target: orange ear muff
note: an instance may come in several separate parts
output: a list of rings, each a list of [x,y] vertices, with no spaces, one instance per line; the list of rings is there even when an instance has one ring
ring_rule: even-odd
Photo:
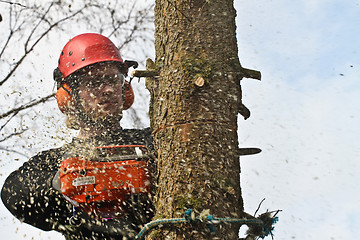
[[[123,106],[123,110],[125,110],[129,109],[132,105],[134,101],[134,94],[133,89],[131,85],[128,81],[125,81],[124,85],[125,93],[125,98]]]
[[[71,94],[71,90],[70,86],[66,83],[65,83],[61,85],[57,91],[56,96],[57,101],[58,105],[59,108],[62,113],[66,113],[72,111],[74,111],[76,105],[74,97]]]

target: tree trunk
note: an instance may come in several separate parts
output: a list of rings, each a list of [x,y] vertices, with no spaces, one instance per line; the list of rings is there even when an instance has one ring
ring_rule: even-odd
[[[156,210],[156,218],[176,218],[183,217],[184,211],[191,207],[197,214],[209,208],[211,214],[217,217],[227,217],[238,218],[243,216],[243,204],[240,186],[240,171],[237,128],[237,117],[241,103],[241,94],[240,81],[242,77],[241,67],[237,54],[238,53],[235,29],[235,11],[232,0],[156,0],[155,15],[155,41],[156,55],[155,64],[147,64],[147,69],[156,69],[159,73],[158,78],[147,78],[147,87],[151,93],[150,116],[157,153],[157,193],[155,198]],[[204,224],[184,224],[170,229],[161,229],[152,234],[151,239],[238,239],[239,224],[216,224],[216,234],[212,235]]]

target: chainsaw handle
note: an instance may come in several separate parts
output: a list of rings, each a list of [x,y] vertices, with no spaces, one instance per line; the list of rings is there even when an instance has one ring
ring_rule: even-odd
[[[58,191],[61,192],[61,185],[60,174],[60,170],[58,170],[54,176],[52,180],[52,187]]]
[[[124,237],[131,239],[135,237],[139,230],[132,222],[128,217],[125,217],[117,219],[99,221],[92,218],[89,215],[82,211],[80,217],[82,217],[82,221],[81,219],[82,225],[80,226],[84,227],[93,232],[100,232],[106,234],[104,235],[109,235],[117,239],[121,239],[119,238]]]
[[[132,154],[134,155],[127,155],[111,156],[105,157],[93,158],[89,159],[90,161],[105,162],[123,161],[128,160],[148,160],[154,157],[150,154],[138,155]]]

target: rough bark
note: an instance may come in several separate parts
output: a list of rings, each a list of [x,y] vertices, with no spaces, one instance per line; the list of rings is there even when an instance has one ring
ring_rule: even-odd
[[[159,76],[155,78],[147,78],[147,87],[151,93],[150,116],[158,157],[156,208],[156,218],[174,218],[183,217],[184,211],[189,208],[193,209],[197,214],[206,209],[210,209],[210,213],[218,217],[241,217],[243,213],[243,205],[240,186],[240,171],[237,129],[237,117],[241,100],[241,66],[239,61],[235,29],[235,18],[236,12],[233,6],[233,0],[156,0],[155,15],[155,39],[156,57],[154,65],[149,62],[147,68],[158,70]],[[209,230],[202,224],[195,225],[185,224],[169,230],[161,229],[154,233],[149,239],[238,239],[238,224],[227,225],[223,224],[216,225],[216,235],[210,235]]]

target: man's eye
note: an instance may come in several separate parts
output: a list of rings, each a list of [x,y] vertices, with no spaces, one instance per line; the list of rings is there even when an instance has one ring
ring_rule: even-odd
[[[88,83],[88,87],[93,88],[99,87],[103,84],[99,81],[93,81]]]
[[[107,83],[110,84],[115,85],[119,84],[123,85],[124,81],[125,78],[123,74],[118,74],[116,75],[107,77],[106,80]]]
[[[115,85],[119,85],[117,84],[123,85],[125,81],[125,76],[122,74],[115,74],[117,75],[109,76],[92,76],[92,77],[86,85],[87,87],[92,88],[100,88],[105,84],[109,84],[114,86]]]
[[[117,84],[117,79],[113,77],[109,77],[106,79],[103,80],[109,84],[113,85]]]

